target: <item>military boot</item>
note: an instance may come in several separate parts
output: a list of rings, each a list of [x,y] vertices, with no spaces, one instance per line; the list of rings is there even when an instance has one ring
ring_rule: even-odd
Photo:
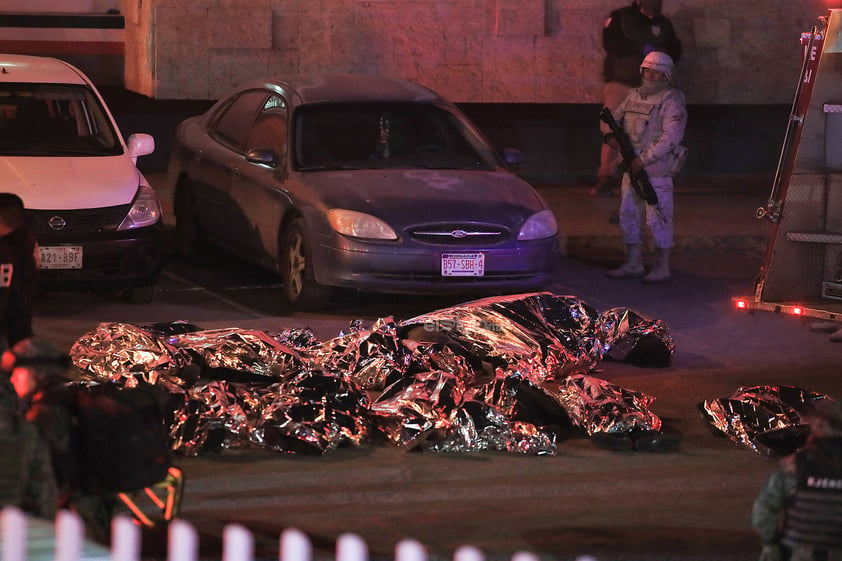
[[[642,282],[646,284],[657,284],[669,281],[671,275],[669,265],[669,249],[658,249],[657,254],[656,262],[654,266],[647,275],[643,277]]]
[[[614,279],[620,279],[639,278],[645,275],[645,270],[642,261],[642,248],[640,244],[628,244],[626,261],[618,268],[607,272],[606,277]]]

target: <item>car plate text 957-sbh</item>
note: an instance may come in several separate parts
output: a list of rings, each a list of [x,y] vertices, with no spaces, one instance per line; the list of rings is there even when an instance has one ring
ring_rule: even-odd
[[[40,269],[81,269],[83,261],[83,250],[81,246],[39,246]]]
[[[484,253],[453,253],[451,254],[443,254],[441,260],[441,272],[442,276],[484,276]]]

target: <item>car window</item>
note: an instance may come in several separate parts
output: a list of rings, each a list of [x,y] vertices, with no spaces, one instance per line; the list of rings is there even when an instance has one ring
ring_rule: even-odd
[[[0,84],[0,155],[21,155],[44,156],[67,155],[91,156],[118,155],[124,152],[119,138],[104,108],[93,91],[88,86],[47,84]]]
[[[429,169],[494,169],[498,163],[493,149],[462,115],[443,107],[426,103],[402,102],[355,102],[317,104],[301,106],[294,115],[295,168],[301,170],[336,169],[424,168]]]
[[[254,123],[245,146],[247,151],[259,148],[270,148],[279,159],[284,158],[287,150],[288,114],[286,101],[281,96],[273,94],[265,102]]]
[[[212,127],[211,133],[214,138],[238,150],[242,150],[248,134],[258,112],[269,95],[269,92],[262,90],[250,90],[238,96],[225,106],[221,111]]]

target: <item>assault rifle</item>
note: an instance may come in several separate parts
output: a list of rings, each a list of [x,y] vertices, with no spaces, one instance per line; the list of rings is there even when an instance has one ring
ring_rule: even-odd
[[[623,166],[629,175],[631,184],[639,196],[648,204],[657,207],[658,203],[658,197],[644,168],[635,173],[631,172],[631,162],[637,157],[628,137],[616,121],[611,112],[607,107],[603,107],[600,113],[600,119],[607,124],[613,134],[614,134],[619,145],[623,161]]]

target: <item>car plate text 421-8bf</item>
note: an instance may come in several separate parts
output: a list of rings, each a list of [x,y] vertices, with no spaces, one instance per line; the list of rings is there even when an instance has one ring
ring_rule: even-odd
[[[83,260],[83,250],[81,246],[39,246],[39,257],[40,261],[39,265],[41,269],[81,269]]]
[[[454,253],[452,254],[443,254],[441,260],[441,272],[442,276],[484,276],[484,265],[485,257],[483,253]]]

